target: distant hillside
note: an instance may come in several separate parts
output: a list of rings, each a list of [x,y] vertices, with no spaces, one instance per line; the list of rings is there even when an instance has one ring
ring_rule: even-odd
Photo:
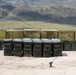
[[[0,0],[0,20],[19,20],[28,21],[26,20],[31,21],[41,21],[52,22],[59,23],[72,24],[76,25],[76,0]]]

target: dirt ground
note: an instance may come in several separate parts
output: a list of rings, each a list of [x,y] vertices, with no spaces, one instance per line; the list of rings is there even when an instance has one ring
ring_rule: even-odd
[[[58,57],[53,63],[53,67],[50,67],[49,62],[53,61],[56,57],[41,58],[33,57],[23,57],[9,56],[5,56],[3,55],[3,51],[0,51],[0,75],[76,75],[76,52],[74,51],[70,52],[72,51],[67,52],[69,51],[64,51],[63,54],[63,56]]]

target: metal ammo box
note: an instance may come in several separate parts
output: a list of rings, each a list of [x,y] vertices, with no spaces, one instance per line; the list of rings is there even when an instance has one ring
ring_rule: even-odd
[[[4,55],[7,56],[12,56],[13,48],[12,39],[5,39],[4,38],[3,43]]]
[[[72,51],[76,51],[76,41],[72,41],[71,45],[73,46],[71,46],[72,48],[71,47]]]
[[[33,56],[37,57],[41,57],[42,55],[42,43],[41,39],[32,39],[33,43]]]
[[[32,56],[32,39],[28,38],[23,38],[23,56]]]
[[[22,56],[23,52],[22,47],[22,39],[13,39],[13,43],[14,49],[13,47],[14,53],[14,55],[17,56]]]
[[[0,42],[0,50],[3,50],[3,43],[1,39]]]
[[[69,41],[63,41],[63,50],[66,51],[71,51],[71,42]]]
[[[51,39],[42,39],[43,45],[43,57],[48,57],[52,56],[52,44]]]
[[[53,51],[52,55],[55,56],[62,56],[62,52],[63,48],[62,41],[61,43],[60,39],[52,39],[52,49]]]
[[[2,43],[3,39],[5,39],[5,30],[0,30],[0,50],[3,50],[3,41]]]

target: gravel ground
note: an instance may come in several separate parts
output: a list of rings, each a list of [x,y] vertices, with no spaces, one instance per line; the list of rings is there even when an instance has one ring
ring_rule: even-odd
[[[76,52],[74,51],[63,51],[63,56],[59,56],[53,63],[53,67],[50,67],[49,62],[53,61],[56,57],[52,57],[42,58],[38,57],[40,58],[36,57],[24,57],[10,56],[5,56],[3,55],[3,51],[0,51],[0,75],[76,75]]]

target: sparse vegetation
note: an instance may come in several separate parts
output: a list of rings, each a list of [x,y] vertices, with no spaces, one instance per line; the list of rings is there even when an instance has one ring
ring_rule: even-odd
[[[48,29],[46,28],[53,29],[63,29],[66,30],[64,29],[68,30],[66,29],[71,30],[75,30],[76,28],[76,26],[63,24],[50,23],[46,22],[36,21],[21,21],[23,22],[19,21],[0,21],[0,29],[21,29],[32,28],[36,28],[43,29],[41,28]]]

